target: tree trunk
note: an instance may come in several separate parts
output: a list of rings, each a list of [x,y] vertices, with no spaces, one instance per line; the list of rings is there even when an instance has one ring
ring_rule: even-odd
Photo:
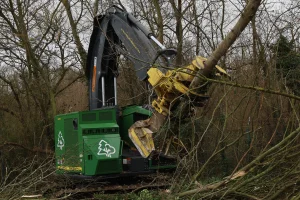
[[[159,2],[158,0],[153,0],[154,7],[156,11],[157,15],[157,23],[158,35],[158,39],[162,44],[164,43],[163,40],[163,20],[160,7]]]
[[[62,2],[64,6],[67,13],[67,14],[70,24],[73,36],[75,41],[76,47],[80,56],[81,61],[81,65],[82,65],[84,70],[85,70],[86,64],[87,54],[82,44],[78,34],[77,27],[77,26],[72,15],[70,4],[68,0],[62,0]]]
[[[210,77],[212,73],[215,66],[221,58],[221,57],[225,55],[228,50],[240,35],[254,16],[261,2],[261,0],[249,0],[249,1],[241,15],[241,16],[238,21],[234,27],[228,34],[225,38],[218,46],[205,63],[205,67],[204,69],[199,71],[193,80],[190,86],[191,89],[198,87],[201,83],[202,82],[200,77],[203,76]]]
[[[176,65],[177,66],[181,66],[183,63],[183,53],[182,55],[183,47],[183,35],[182,18],[182,1],[180,0],[178,0],[177,5],[178,3],[177,8],[174,0],[170,0],[170,2],[172,6],[173,10],[175,14],[176,24],[176,31],[175,31],[178,42],[177,47]]]

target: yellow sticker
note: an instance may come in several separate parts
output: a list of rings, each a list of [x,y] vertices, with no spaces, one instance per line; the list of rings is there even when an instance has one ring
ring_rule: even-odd
[[[137,53],[140,53],[139,49],[137,47],[130,37],[128,35],[122,28],[121,30],[123,33],[131,43],[134,48],[139,52]]]
[[[58,169],[69,171],[82,171],[82,167],[78,167],[64,166],[58,166]]]

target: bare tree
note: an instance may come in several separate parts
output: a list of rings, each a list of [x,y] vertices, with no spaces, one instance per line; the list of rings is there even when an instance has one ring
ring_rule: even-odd
[[[28,2],[19,0],[15,2],[11,1],[1,2],[0,18],[2,26],[0,33],[2,38],[0,58],[2,62],[2,70],[0,75],[0,79],[9,86],[10,94],[13,98],[13,102],[2,102],[0,108],[4,111],[13,114],[18,120],[23,128],[24,137],[37,134],[37,137],[46,137],[49,142],[53,137],[53,132],[52,121],[57,112],[55,98],[70,85],[78,80],[82,75],[81,73],[66,82],[66,78],[69,72],[76,70],[80,72],[79,61],[77,55],[71,48],[72,40],[68,35],[72,35],[72,30],[62,27],[65,22],[65,17],[60,3],[57,4],[51,1],[46,1],[41,4],[37,2]],[[32,124],[32,119],[41,122],[39,126]],[[34,141],[24,140],[29,144],[33,144],[39,140]]]

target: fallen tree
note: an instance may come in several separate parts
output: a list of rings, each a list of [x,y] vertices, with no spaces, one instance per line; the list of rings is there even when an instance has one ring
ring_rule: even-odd
[[[177,194],[178,197],[183,197],[193,195],[197,195],[197,197],[202,197],[207,199],[212,198],[221,198],[225,199],[235,197],[241,197],[249,199],[299,199],[300,195],[300,153],[299,151],[300,147],[299,143],[300,127],[281,140],[278,144],[263,152],[248,164],[237,171],[233,171],[231,175],[225,178],[221,181],[205,185],[201,185],[196,188],[182,192]]]

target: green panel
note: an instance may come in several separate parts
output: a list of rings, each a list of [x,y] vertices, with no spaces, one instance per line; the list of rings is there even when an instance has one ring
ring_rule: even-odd
[[[96,121],[96,113],[85,113],[87,114],[82,114],[82,121],[85,122],[92,121]]]
[[[105,123],[116,123],[116,116],[117,108],[113,107],[115,108],[107,108],[98,110],[88,111],[84,111],[79,113],[80,115],[79,123],[82,124],[87,124],[100,123],[98,122]]]
[[[85,135],[93,135],[106,134],[110,133],[108,134],[118,134],[119,132],[118,128],[86,128],[88,129],[83,129],[83,130],[82,134]]]
[[[65,152],[65,163],[63,163],[67,166],[78,166],[80,165],[79,160],[78,138],[78,131],[76,130],[74,130],[73,122],[74,118],[64,119],[64,124],[65,142],[66,149]]]
[[[79,126],[82,128],[82,134],[85,135],[98,135],[103,134],[118,134],[119,132],[119,126],[115,123],[99,123],[95,124],[84,124]]]
[[[113,113],[116,110],[113,110],[113,112],[110,110],[109,111],[101,112],[99,114],[99,120],[102,121],[110,121],[114,120],[114,116]]]
[[[98,123],[90,124],[80,124],[80,127],[84,129],[91,128],[118,128],[119,126],[115,123],[108,123],[96,122]]]
[[[107,134],[109,135],[87,136],[83,136],[84,142],[84,156],[85,170],[84,174],[87,175],[110,174],[111,173],[122,173],[121,146],[121,142],[119,134]]]
[[[56,166],[58,170],[58,173],[62,173],[66,171],[72,173],[80,173],[82,170],[82,164],[79,157],[80,147],[81,141],[80,143],[78,132],[79,134],[78,127],[73,124],[73,120],[78,121],[78,113],[71,113],[67,114],[59,115],[55,117],[55,146],[56,162]]]
[[[135,105],[131,105],[131,106],[124,107],[122,111],[122,116],[124,116],[129,115],[134,113],[138,113],[146,115],[151,116],[152,112],[151,114],[151,111],[148,110],[143,108],[140,106]]]

